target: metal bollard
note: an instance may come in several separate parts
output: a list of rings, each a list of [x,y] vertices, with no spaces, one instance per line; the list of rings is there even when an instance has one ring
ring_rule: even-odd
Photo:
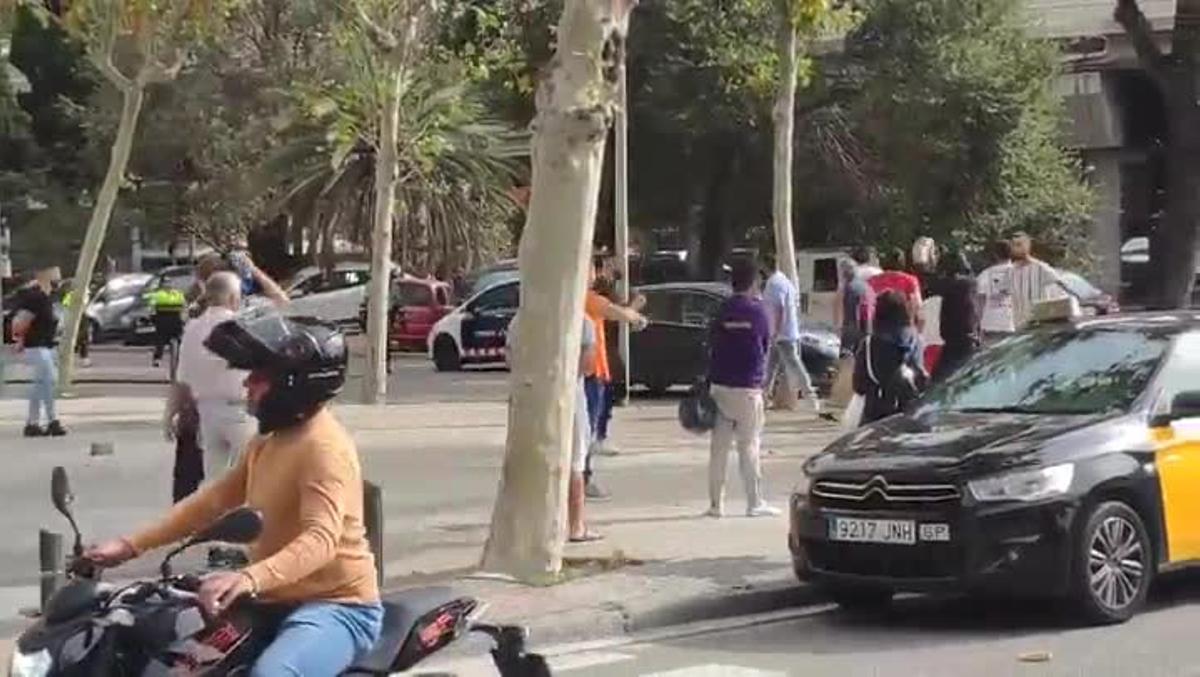
[[[58,589],[62,581],[63,549],[63,535],[43,529],[39,532],[40,588],[40,608],[44,610],[48,602]]]
[[[364,525],[370,548],[375,560],[379,584],[382,585],[384,577],[383,542],[383,519],[382,492],[380,487],[368,481],[364,481],[363,485],[364,499]]]

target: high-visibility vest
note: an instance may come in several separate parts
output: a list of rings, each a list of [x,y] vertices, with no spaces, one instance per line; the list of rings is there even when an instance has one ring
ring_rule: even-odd
[[[144,297],[152,309],[159,311],[182,311],[186,306],[186,299],[185,294],[181,291],[172,289],[160,288],[145,295]]]

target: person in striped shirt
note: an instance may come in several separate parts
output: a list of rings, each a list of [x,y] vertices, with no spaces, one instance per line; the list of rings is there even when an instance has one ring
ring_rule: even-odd
[[[1055,288],[1064,288],[1059,273],[1050,265],[1032,256],[1032,239],[1026,232],[1016,232],[1011,239],[1012,266],[1011,271],[1012,305],[1015,328],[1019,330],[1027,325],[1032,318],[1034,309],[1037,303],[1050,299]]]

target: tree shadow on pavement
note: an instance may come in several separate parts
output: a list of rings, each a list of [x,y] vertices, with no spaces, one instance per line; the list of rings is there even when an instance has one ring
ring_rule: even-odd
[[[790,575],[790,567],[782,560],[759,556],[724,557],[685,559],[676,559],[661,561],[649,561],[637,570],[640,575],[656,577],[688,578],[707,581],[719,586],[729,586],[750,589],[773,575],[782,578]]]

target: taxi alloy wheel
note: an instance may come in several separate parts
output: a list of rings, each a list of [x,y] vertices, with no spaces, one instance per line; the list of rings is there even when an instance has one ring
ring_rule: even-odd
[[[1077,580],[1083,611],[1088,620],[1097,623],[1116,623],[1126,621],[1135,614],[1144,603],[1148,592],[1153,564],[1153,553],[1147,532],[1139,515],[1126,504],[1119,502],[1108,502],[1098,505],[1091,515],[1082,534]]]

